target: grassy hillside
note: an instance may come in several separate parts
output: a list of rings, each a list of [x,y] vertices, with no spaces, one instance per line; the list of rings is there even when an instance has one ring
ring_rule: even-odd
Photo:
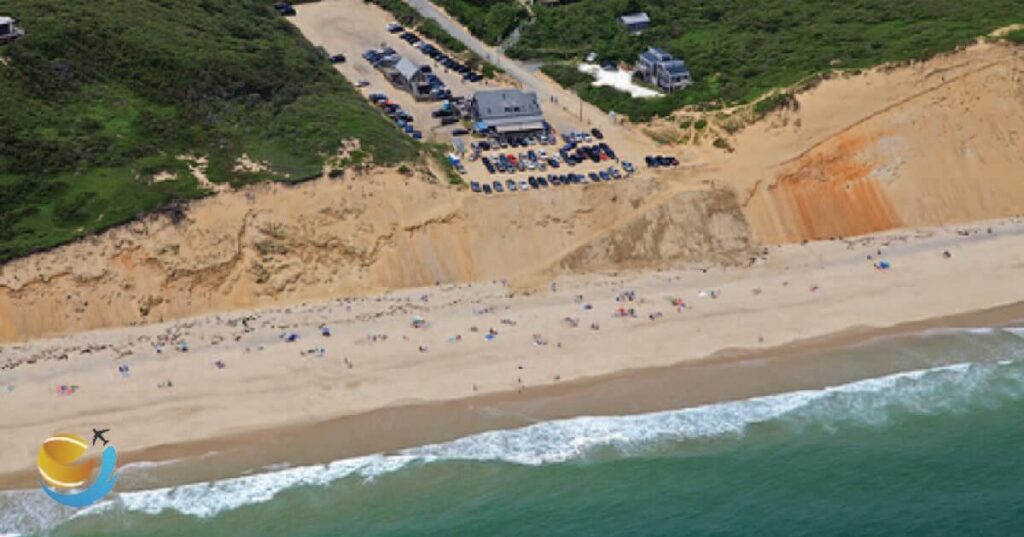
[[[512,0],[433,0],[435,4],[439,5],[468,28],[475,35],[487,43],[494,45],[499,43],[512,32],[521,21],[525,20],[528,14],[526,10],[518,1]]]
[[[538,19],[523,30],[521,41],[508,53],[522,59],[540,58],[553,62],[578,59],[590,51],[597,51],[603,58],[634,62],[637,53],[654,44],[686,59],[697,83],[686,91],[664,99],[647,100],[631,99],[611,90],[588,89],[589,80],[557,67],[547,70],[563,84],[579,89],[588,100],[638,119],[665,114],[686,104],[750,102],[773,88],[790,85],[816,73],[835,68],[859,68],[891,61],[920,59],[951,50],[993,30],[1015,22],[1024,22],[1024,3],[1019,0],[909,0],[901,2],[886,0],[723,0],[582,0],[571,4],[535,10]],[[638,37],[629,35],[616,22],[617,15],[640,10],[649,12],[653,26]]]
[[[103,2],[52,0],[0,0],[0,13],[16,16],[29,36],[0,49],[0,227],[0,262],[119,223],[174,200],[205,196],[178,155],[208,156],[210,180],[238,184],[263,180],[299,180],[318,174],[326,157],[335,153],[342,139],[358,138],[377,163],[394,163],[415,157],[418,147],[369,106],[303,37],[269,7],[269,0],[110,0]],[[236,159],[242,154],[269,163],[271,169],[256,173],[235,170]],[[163,171],[177,179],[153,183],[152,176]]]

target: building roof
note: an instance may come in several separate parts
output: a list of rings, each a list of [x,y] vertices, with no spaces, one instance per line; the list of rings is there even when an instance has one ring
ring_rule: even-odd
[[[622,15],[619,19],[624,25],[648,24],[651,22],[649,17],[646,12],[640,12],[638,13]]]
[[[673,56],[665,50],[655,47],[651,47],[647,50],[639,55],[651,63],[660,63],[674,60]]]
[[[404,57],[401,57],[398,62],[394,65],[394,69],[404,78],[407,80],[412,80],[416,74],[420,71],[420,67]]]
[[[7,16],[0,16],[0,24],[9,24],[15,22],[15,19],[12,18]]]
[[[673,59],[673,60],[665,62],[661,64],[662,68],[668,72],[674,74],[680,74],[687,73],[688,71],[683,60]]]
[[[499,124],[506,120],[514,122],[543,121],[543,119],[536,93],[526,93],[513,89],[502,89],[498,90],[477,91],[473,98],[475,102],[478,117],[492,126]]]

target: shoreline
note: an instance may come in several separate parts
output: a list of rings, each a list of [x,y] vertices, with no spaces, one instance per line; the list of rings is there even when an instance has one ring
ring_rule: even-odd
[[[872,370],[870,375],[835,372],[835,377],[818,377],[812,382],[788,378],[755,388],[748,378],[736,377],[712,381],[712,386],[685,395],[645,388],[689,380],[690,389],[695,387],[693,372],[700,371],[706,379],[723,370],[750,366],[774,368],[836,352],[873,345],[938,329],[1002,328],[1024,323],[1024,301],[1009,305],[880,328],[854,327],[841,332],[788,343],[772,349],[728,349],[701,359],[648,368],[628,369],[606,375],[533,388],[523,392],[500,392],[461,399],[383,408],[356,415],[339,416],[318,422],[295,424],[184,445],[160,447],[128,454],[128,462],[173,461],[169,467],[154,469],[161,487],[228,478],[285,463],[292,467],[313,465],[374,454],[391,454],[403,449],[447,442],[487,431],[518,428],[536,423],[585,416],[623,416],[675,410],[802,390],[811,390],[901,372],[902,368]],[[323,443],[325,439],[340,439],[370,433],[374,435],[343,449],[308,449]],[[267,436],[287,439],[239,456],[239,451]],[[180,465],[198,461],[201,470],[182,480]],[[306,447],[299,457],[281,457],[295,444]],[[392,429],[381,432],[380,422]],[[11,476],[0,475],[0,485]]]
[[[817,389],[898,372],[902,369],[874,370],[871,375],[842,373],[810,382],[793,379],[754,388],[747,379],[735,377],[713,381],[714,386],[687,395],[638,388],[670,384],[689,378],[692,389],[694,371],[701,371],[706,379],[723,369],[748,366],[754,361],[758,367],[773,368],[835,352],[841,352],[942,329],[1003,328],[1024,322],[1024,301],[1009,305],[877,328],[858,326],[835,333],[791,342],[771,349],[727,349],[700,359],[647,368],[629,369],[597,377],[576,379],[563,384],[542,386],[522,392],[498,392],[454,400],[428,402],[375,409],[361,414],[337,416],[320,421],[293,424],[177,444],[167,444],[121,454],[122,465],[151,464],[145,488],[172,486],[258,473],[282,464],[292,467],[305,466],[444,442],[486,431],[517,428],[540,422],[584,416],[622,416],[688,408],[802,390]],[[31,489],[37,482],[36,472],[30,470],[0,474],[0,490]],[[326,439],[348,438],[367,433],[373,434],[345,448],[305,449],[296,458],[292,445],[319,446]],[[260,440],[267,437],[287,439],[260,445]],[[393,429],[381,432],[380,422]]]
[[[1003,325],[1024,318],[1024,290],[1012,285],[1024,270],[1024,224],[1004,220],[986,234],[983,223],[964,229],[907,230],[869,237],[775,248],[764,261],[748,269],[717,268],[566,277],[557,281],[557,290],[523,295],[499,283],[397,291],[373,298],[334,301],[293,308],[205,316],[163,325],[107,330],[1,348],[39,358],[33,363],[0,372],[0,388],[14,380],[18,388],[0,396],[9,434],[0,440],[0,489],[34,485],[34,439],[62,430],[87,430],[91,426],[111,427],[124,462],[186,460],[151,468],[160,485],[227,477],[281,462],[302,465],[457,438],[471,433],[587,414],[633,414],[834,384],[850,371],[812,371],[799,384],[778,375],[805,357],[935,327]],[[882,249],[894,268],[879,272],[864,255]],[[82,389],[72,395],[58,396],[51,387],[72,378]],[[667,299],[679,292],[688,305],[674,312]],[[636,317],[610,315],[624,304],[638,309]],[[319,356],[306,354],[308,338],[324,349]],[[292,330],[305,339],[289,344],[279,337]],[[132,374],[120,379],[114,367],[130,363]],[[174,342],[188,339],[189,352],[174,351]],[[335,335],[319,338],[318,325],[330,326]],[[423,317],[427,327],[409,327],[409,320]],[[173,390],[154,385],[173,377]],[[857,375],[886,374],[884,367]],[[627,289],[637,297],[620,303]],[[489,325],[496,336],[484,340]],[[374,334],[390,334],[379,342]]]

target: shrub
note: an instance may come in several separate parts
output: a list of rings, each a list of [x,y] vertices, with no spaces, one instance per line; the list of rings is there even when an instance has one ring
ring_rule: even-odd
[[[1024,44],[1024,28],[1020,28],[1009,32],[1004,35],[1004,39],[1012,43],[1017,44]]]

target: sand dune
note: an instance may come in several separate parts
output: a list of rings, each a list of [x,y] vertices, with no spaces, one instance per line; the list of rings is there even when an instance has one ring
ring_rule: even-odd
[[[1024,96],[1020,47],[983,44],[927,62],[837,78],[799,95],[800,110],[780,112],[736,135],[734,153],[687,148],[685,166],[671,171],[647,172],[615,184],[484,197],[384,170],[337,180],[323,179],[298,186],[262,185],[193,203],[180,223],[159,215],[47,252],[0,266],[0,342],[90,329],[155,322],[206,312],[293,303],[315,298],[370,294],[391,288],[507,278],[523,286],[546,283],[553,274],[623,268],[658,268],[689,263],[746,264],[763,245],[861,234],[895,228],[940,225],[1024,213]],[[651,153],[667,151],[651,142]]]

